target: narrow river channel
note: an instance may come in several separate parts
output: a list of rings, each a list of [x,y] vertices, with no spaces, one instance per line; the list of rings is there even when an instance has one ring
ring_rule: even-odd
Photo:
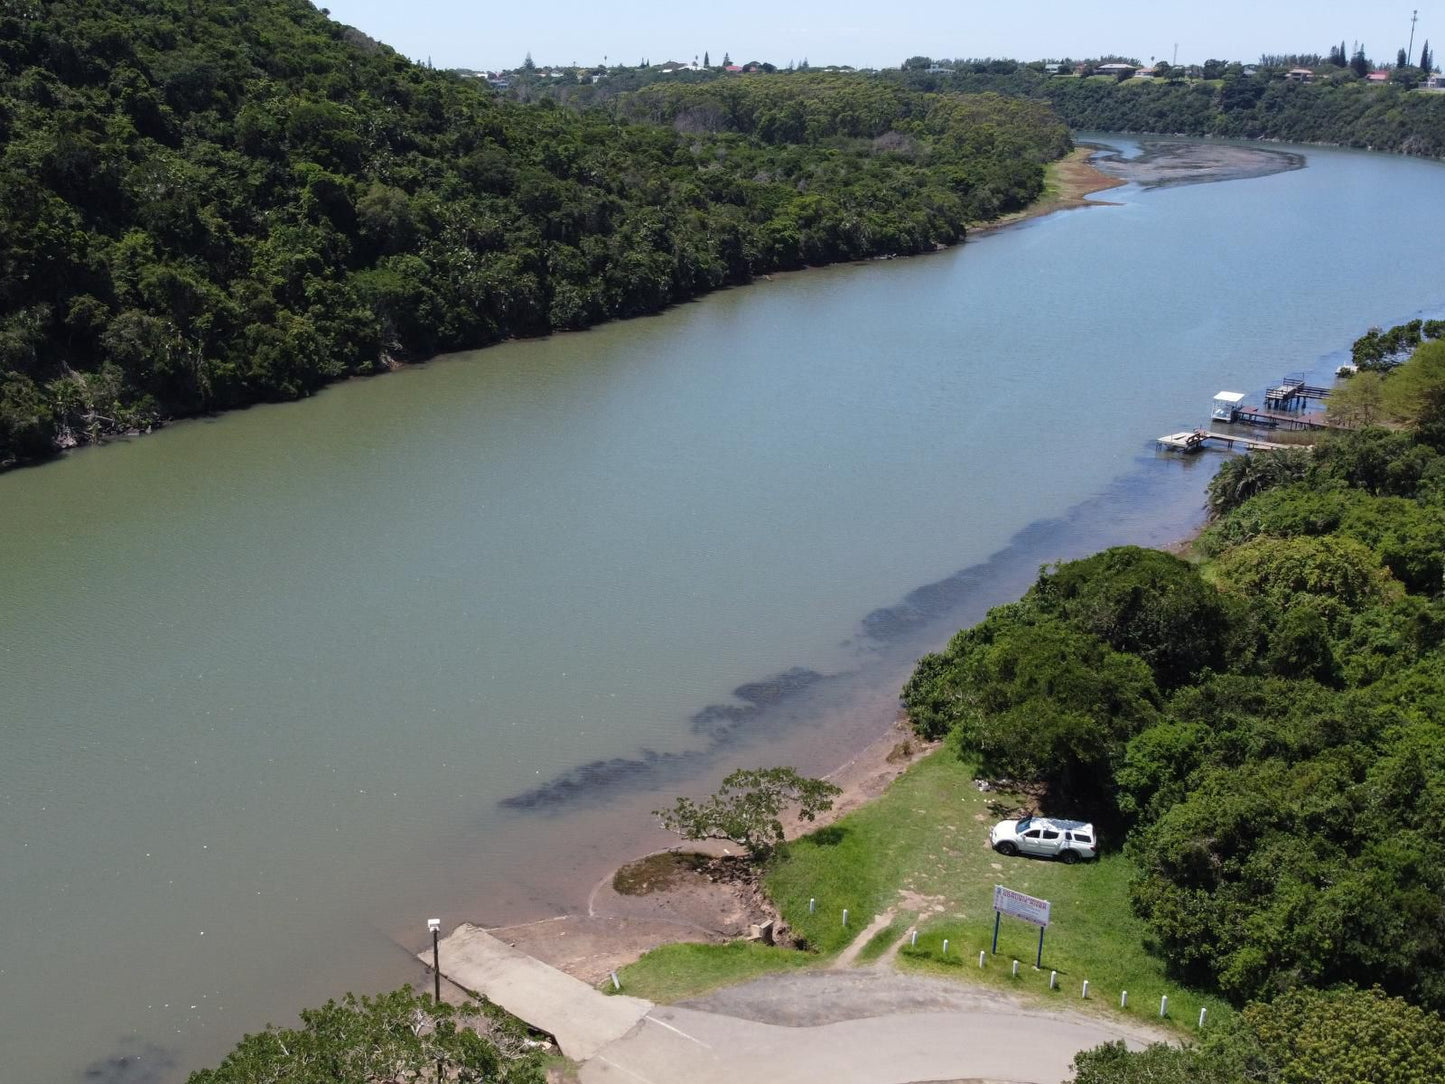
[[[898,684],[915,657],[1026,585],[1041,563],[1120,542],[1169,543],[1196,526],[1211,463],[1157,456],[1153,438],[1204,421],[1216,390],[1256,391],[1293,369],[1328,371],[1363,328],[1445,310],[1445,287],[1425,240],[1445,235],[1445,165],[1310,147],[1305,169],[1245,180],[1103,193],[1114,205],[1052,215],[933,256],[784,275],[643,320],[447,358],[290,405],[251,409],[0,476],[0,1045],[12,1081],[166,1084],[217,1058],[244,1033],[348,989],[376,990],[416,977],[404,950],[422,947],[427,916],[498,924],[575,910],[611,864],[659,842],[645,812],[675,790],[703,791],[731,766],[781,763],[828,772],[890,723]],[[763,708],[733,691],[796,668],[815,674]]]

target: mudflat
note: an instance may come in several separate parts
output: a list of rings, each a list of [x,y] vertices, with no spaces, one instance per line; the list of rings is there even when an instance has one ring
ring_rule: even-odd
[[[1141,143],[1141,154],[1133,158],[1124,158],[1111,148],[1102,148],[1107,152],[1093,157],[1092,164],[1096,169],[1125,181],[1151,187],[1254,178],[1304,168],[1305,155],[1279,149],[1235,144],[1178,140],[1148,140]]]

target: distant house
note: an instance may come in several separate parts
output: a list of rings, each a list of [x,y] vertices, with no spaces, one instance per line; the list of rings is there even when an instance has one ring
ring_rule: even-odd
[[[662,71],[666,73],[670,73],[687,69],[688,65],[680,62],[668,61],[660,66]]]
[[[1381,84],[1388,82],[1391,74],[1388,70],[1377,70],[1367,73],[1366,78],[1367,82]]]
[[[1138,69],[1134,73],[1134,78],[1147,79],[1153,79],[1156,75],[1156,69],[1152,67]]]
[[[1437,73],[1429,76],[1426,81],[1425,85],[1425,89],[1434,90],[1445,90],[1445,75]]]
[[[932,64],[929,68],[925,69],[927,73],[934,74],[952,74],[953,69],[936,64]]]
[[[1286,73],[1286,79],[1293,82],[1308,83],[1313,82],[1315,76],[1313,70],[1306,68],[1295,68]]]
[[[1132,74],[1137,70],[1134,65],[1123,63],[1111,63],[1096,66],[1094,70],[1097,75],[1110,75],[1117,76],[1121,74]]]
[[[1054,63],[1044,65],[1044,71],[1049,74],[1056,75],[1060,73],[1062,65]]]
[[[1251,66],[1243,68],[1241,75],[1248,77],[1253,77],[1258,75],[1258,68]]]
[[[744,70],[742,66],[735,64],[730,64],[726,66],[724,70],[729,73],[740,73]],[[755,70],[754,68],[749,70]]]

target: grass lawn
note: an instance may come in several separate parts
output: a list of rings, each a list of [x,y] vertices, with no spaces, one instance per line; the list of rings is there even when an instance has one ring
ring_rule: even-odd
[[[1147,931],[1128,906],[1128,885],[1134,871],[1122,855],[1080,865],[999,856],[987,847],[987,830],[1000,816],[989,804],[1010,797],[980,793],[972,781],[974,770],[947,745],[900,777],[881,798],[818,832],[788,845],[765,881],[791,927],[826,955],[843,948],[875,915],[892,906],[902,917],[898,930],[917,924],[919,942],[900,956],[901,966],[1008,987],[1043,998],[1079,1000],[1083,979],[1090,981],[1090,1001],[1118,1009],[1121,990],[1129,992],[1129,1014],[1157,1019],[1160,995],[1168,994],[1170,1021],[1193,1027],[1203,1006],[1216,1021],[1231,1011],[1223,1000],[1175,984],[1165,977],[1162,963],[1146,951]],[[978,952],[989,949],[993,930],[992,893],[995,883],[1052,901],[1051,925],[1046,935],[1042,971],[1034,971],[1038,929],[1007,917],[1002,924],[998,955],[978,968]],[[1058,970],[1058,989],[1049,991],[1049,972]],[[1021,960],[1019,979],[1011,978],[1013,958]],[[941,952],[944,938],[950,940],[947,957]],[[849,913],[847,928],[841,920],[844,907]]]
[[[900,940],[909,928],[908,916],[904,915],[893,919],[888,926],[878,931],[859,952],[855,963],[860,966],[878,959],[894,944]]]
[[[722,987],[744,982],[761,974],[816,966],[820,961],[816,955],[751,942],[736,941],[723,944],[676,943],[659,946],[618,972],[622,993],[664,1003],[685,999]],[[602,986],[606,993],[615,993],[609,978]]]

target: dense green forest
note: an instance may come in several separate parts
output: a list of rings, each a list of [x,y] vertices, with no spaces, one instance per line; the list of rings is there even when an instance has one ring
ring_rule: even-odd
[[[1042,64],[1008,60],[950,61],[948,67],[933,71],[927,58],[916,58],[920,63],[873,73],[831,74],[803,71],[784,73],[781,78],[806,82],[820,78],[896,87],[929,93],[997,94],[1047,103],[1073,130],[1183,135],[1321,143],[1438,158],[1445,157],[1445,94],[1416,90],[1408,79],[1374,85],[1360,79],[1350,68],[1323,65],[1318,80],[1306,84],[1285,79],[1283,66],[1247,74],[1242,65],[1211,61],[1204,65],[1205,79],[1185,79],[1183,67],[1166,77],[1145,80],[1051,75]],[[658,69],[629,70],[598,84],[549,86],[523,81],[512,93],[549,96],[578,106],[612,104],[626,111],[631,97],[704,99],[698,88],[747,81],[713,71],[665,75]],[[713,92],[725,100],[726,90]]]
[[[1348,69],[1321,69],[1328,73],[1309,83],[1287,80],[1282,71],[1263,69],[1251,76],[1238,65],[1209,64],[1219,69],[1215,78],[1191,80],[1175,77],[1143,80],[1049,75],[1038,66],[998,61],[961,64],[951,75],[903,70],[888,76],[914,88],[997,93],[1045,101],[1075,130],[1201,136],[1329,144],[1430,157],[1445,157],[1445,94],[1409,89],[1408,83],[1368,84]]]
[[[503,101],[477,80],[423,68],[299,0],[226,0],[200,5],[171,0],[16,0],[0,17],[0,465],[184,415],[304,395],[335,378],[380,371],[401,360],[643,313],[766,271],[932,248],[962,239],[966,223],[1023,206],[1042,192],[1043,164],[1069,147],[1068,131],[1042,104],[891,89],[867,94],[867,116],[854,115],[855,87],[816,83],[801,100],[761,75],[736,91],[730,107],[759,123],[718,132],[670,122],[665,102],[623,113]],[[783,123],[760,123],[781,107]]]
[[[1408,428],[1366,428],[1332,437],[1314,448],[1260,452],[1225,462],[1209,486],[1212,521],[1196,544],[1196,563],[1153,550],[1121,548],[1044,570],[1021,601],[1000,608],[919,663],[903,694],[915,727],[930,737],[953,731],[990,774],[1045,783],[1046,808],[1102,821],[1137,869],[1130,900],[1175,977],[1220,992],[1239,1004],[1269,1004],[1288,992],[1351,987],[1406,1001],[1429,1014],[1437,1037],[1445,1004],[1445,539],[1445,342],[1418,336],[1411,357],[1376,374],[1392,400],[1408,403]],[[1211,1078],[1198,1069],[1141,1079],[1384,1079],[1346,1074],[1240,1076],[1236,1067]],[[1373,1003],[1315,999],[1311,1013],[1374,1013]],[[1087,1080],[1122,1079],[1104,1060]],[[1428,1065],[1445,1065],[1445,1046],[1433,1040]]]
[[[1049,102],[1075,130],[1141,132],[1331,144],[1431,157],[1445,157],[1445,95],[1407,90],[1397,85],[1374,86],[1356,82],[1337,85],[1300,83],[1241,74],[1214,82],[1182,82],[1064,78],[1038,82],[1029,93]],[[989,79],[964,81],[988,86]]]

